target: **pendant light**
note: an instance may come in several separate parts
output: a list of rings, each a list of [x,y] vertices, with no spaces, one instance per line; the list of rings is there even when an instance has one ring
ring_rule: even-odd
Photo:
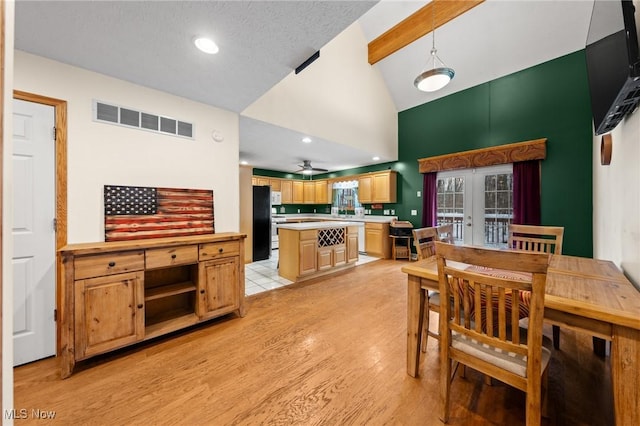
[[[433,1],[432,8],[432,48],[430,52],[431,57],[427,64],[427,65],[432,64],[431,68],[426,70],[416,77],[414,84],[418,90],[426,92],[432,92],[441,89],[447,85],[453,78],[455,74],[454,70],[446,66],[442,60],[438,57],[436,48],[435,47],[435,1]]]

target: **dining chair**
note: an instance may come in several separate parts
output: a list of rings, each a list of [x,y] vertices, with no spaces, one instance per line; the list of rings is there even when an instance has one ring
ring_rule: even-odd
[[[526,392],[526,426],[539,425],[545,404],[542,394],[546,397],[547,367],[552,353],[542,345],[545,288],[549,254],[531,253],[456,245],[435,242],[441,298],[453,297],[454,303],[440,305],[440,358],[441,366],[440,389],[440,419],[446,423],[449,417],[449,405],[452,382],[452,362],[457,362]],[[529,292],[529,326],[525,336],[519,326],[518,306],[521,292]]]
[[[416,249],[418,260],[426,259],[435,255],[435,247],[434,243],[438,240],[438,236],[437,227],[425,227],[425,228],[412,229],[414,245]],[[421,314],[423,318],[423,322],[421,344],[421,351],[426,353],[427,341],[429,335],[438,339],[439,337],[438,333],[430,331],[429,326],[430,316],[429,311],[439,313],[439,308],[440,300],[438,291],[429,290],[424,287],[422,290],[425,296],[425,308]]]
[[[552,226],[543,226],[525,225],[509,224],[508,245],[509,249],[537,252],[541,252],[557,254],[562,254],[562,250],[564,227]],[[560,334],[560,327],[557,325],[552,325],[553,341],[554,349],[559,350]]]
[[[434,227],[417,228],[413,230],[413,238],[417,253],[418,260],[428,258],[435,255],[435,241],[441,241],[454,244],[453,228],[453,224],[446,224]],[[422,352],[426,352],[428,335],[439,339],[439,332],[434,332],[429,330],[430,318],[429,311],[439,313],[440,298],[438,292],[424,288],[426,309],[423,312],[423,324],[421,344],[421,348]]]

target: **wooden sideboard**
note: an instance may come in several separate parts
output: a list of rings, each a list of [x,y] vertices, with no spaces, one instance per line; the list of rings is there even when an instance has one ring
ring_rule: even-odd
[[[59,250],[62,266],[62,275],[64,282],[62,287],[60,321],[61,377],[65,378],[71,375],[76,362],[113,350],[187,327],[206,320],[234,312],[241,317],[245,315],[244,243],[245,233],[220,233],[207,235],[114,242],[88,243],[67,245]]]

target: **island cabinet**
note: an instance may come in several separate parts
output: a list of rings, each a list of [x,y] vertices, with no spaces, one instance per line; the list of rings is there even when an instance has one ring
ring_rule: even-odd
[[[358,259],[358,226],[362,225],[351,222],[306,222],[279,225],[279,275],[292,281],[301,281],[353,267]]]
[[[153,239],[119,242],[76,244],[65,246],[59,250],[64,280],[61,297],[60,334],[62,367],[61,376],[65,378],[71,375],[76,362],[90,357],[171,332],[205,320],[234,312],[239,316],[244,316],[244,234],[223,233],[198,236]]]

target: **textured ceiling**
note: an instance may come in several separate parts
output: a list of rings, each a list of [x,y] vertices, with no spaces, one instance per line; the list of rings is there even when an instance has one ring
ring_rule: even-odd
[[[17,1],[16,6],[16,24],[15,47],[24,51],[236,112],[240,112],[358,18],[376,2],[369,1],[32,1]],[[221,48],[217,55],[204,55],[193,46],[192,39],[200,35],[211,36]]]
[[[18,49],[204,103],[237,112],[242,111],[357,19],[369,42],[428,2],[419,0],[346,1],[60,1],[16,1],[15,44]],[[419,92],[413,86],[413,79],[425,68],[432,41],[431,33],[376,64],[399,111],[407,109],[584,48],[593,0],[488,0],[436,30],[436,46],[441,59],[456,71],[455,79],[443,90],[430,94]],[[301,135],[293,131],[242,117],[240,121],[240,157],[249,160],[254,167],[292,172],[303,159],[311,159],[313,166],[336,170],[372,163],[370,153],[315,138],[313,146],[300,144]],[[192,40],[195,35],[210,35],[220,45],[220,54],[206,57],[192,46]]]

